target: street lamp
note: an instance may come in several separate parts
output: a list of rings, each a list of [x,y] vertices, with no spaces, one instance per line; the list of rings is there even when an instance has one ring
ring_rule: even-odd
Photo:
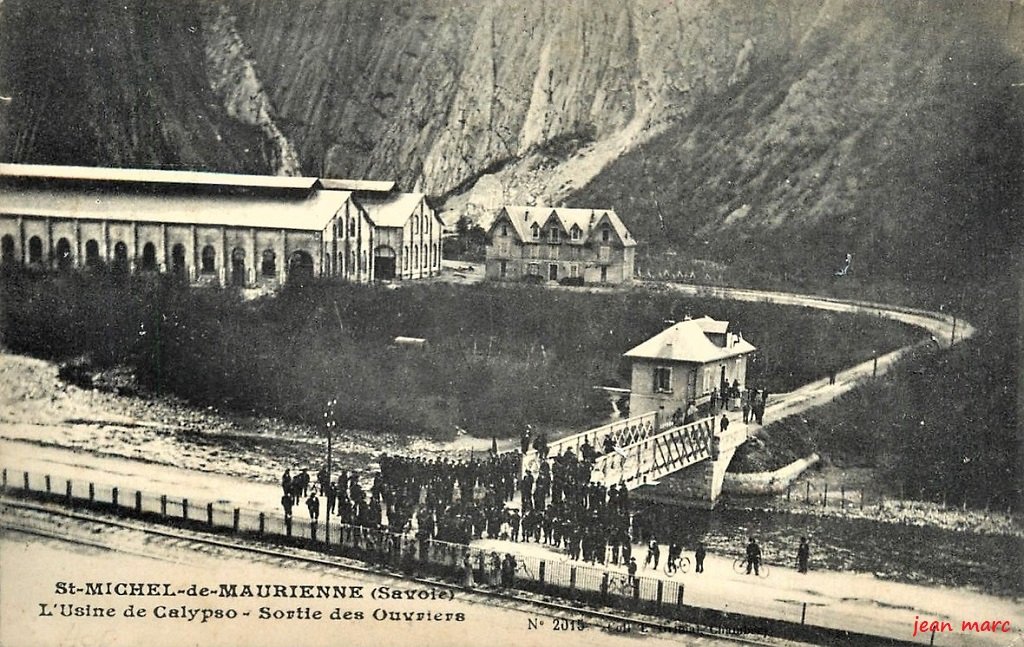
[[[330,530],[331,496],[330,491],[332,487],[332,436],[333,430],[336,426],[335,413],[336,399],[331,399],[327,403],[324,414],[327,439],[327,477],[326,482],[327,492],[323,493],[325,497],[326,508],[324,534],[325,541],[329,546],[330,540]]]

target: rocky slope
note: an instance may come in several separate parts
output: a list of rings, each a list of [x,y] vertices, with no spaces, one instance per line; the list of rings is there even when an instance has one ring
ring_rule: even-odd
[[[0,94],[7,99],[0,101],[0,160],[21,162],[168,168],[188,168],[263,173],[290,169],[287,147],[273,137],[265,121],[244,114],[230,94],[238,88],[250,89],[239,56],[231,52],[230,26],[212,9],[195,0],[176,2],[64,0],[8,0],[0,6]]]
[[[955,261],[996,258],[1019,233],[1024,141],[1024,11],[1016,0],[886,2],[857,0],[771,0],[755,4],[740,0],[583,0],[218,0],[165,3],[8,0],[0,6],[0,32],[11,35],[0,52],[0,106],[0,157],[21,161],[201,168],[395,179],[438,198],[452,215],[482,215],[503,203],[564,202],[614,206],[648,247],[640,251],[645,268],[674,265],[666,251],[704,260],[702,271],[719,263],[769,263],[768,271],[789,277],[824,267],[853,252],[856,268],[883,267],[894,277],[908,269],[943,276],[946,249],[964,249]]]

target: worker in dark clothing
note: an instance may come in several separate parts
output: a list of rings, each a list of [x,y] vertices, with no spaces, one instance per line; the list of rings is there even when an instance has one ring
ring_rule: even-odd
[[[307,498],[306,503],[309,513],[311,521],[317,521],[319,516],[320,504],[319,500],[315,492],[314,492]]]
[[[808,565],[810,552],[809,547],[809,543],[806,537],[800,537],[800,544],[797,552],[798,570],[801,573],[808,573]]]
[[[281,499],[281,503],[284,510],[285,521],[290,521],[292,517],[293,503],[292,497],[290,493],[285,493]]]
[[[286,469],[282,476],[281,483],[284,494],[290,497],[292,493],[292,477],[290,473],[290,469]]]
[[[759,571],[761,559],[761,550],[754,537],[751,537],[749,542],[746,547],[746,560],[747,564],[746,573],[750,574],[752,568],[755,575],[759,575]]]
[[[704,542],[699,542],[695,552],[695,573],[704,573],[704,560],[706,556],[706,550]]]
[[[720,420],[720,431],[723,435],[726,432],[729,425],[729,420],[726,414],[723,414]]]
[[[534,479],[531,471],[527,470],[520,484],[522,508],[524,512],[532,508],[532,499]]]

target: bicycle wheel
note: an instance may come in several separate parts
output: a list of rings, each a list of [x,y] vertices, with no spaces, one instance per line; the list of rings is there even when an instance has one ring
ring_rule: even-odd
[[[741,557],[736,559],[733,563],[733,569],[737,574],[741,574],[745,573],[746,569],[746,559]]]
[[[759,571],[758,576],[761,578],[767,578],[769,574],[769,567],[766,563],[762,562],[759,566]]]
[[[691,562],[690,558],[686,557],[682,557],[679,561],[678,568],[678,572],[684,574],[689,572],[691,566]]]
[[[667,560],[664,565],[663,570],[666,576],[670,577],[674,576],[677,571],[677,569],[672,560]]]

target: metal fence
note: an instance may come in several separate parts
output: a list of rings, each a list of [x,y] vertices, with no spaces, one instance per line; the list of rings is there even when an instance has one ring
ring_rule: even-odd
[[[685,621],[714,622],[719,626],[780,635],[827,637],[842,627],[829,628],[828,618],[808,617],[808,604],[783,606],[770,612],[773,618],[754,617],[684,604],[684,583],[650,576],[630,576],[618,570],[571,560],[508,553],[504,555],[466,545],[392,532],[385,528],[370,528],[332,521],[329,526],[321,522],[287,518],[282,515],[235,507],[226,502],[174,497],[109,484],[68,479],[54,479],[50,475],[2,470],[2,492],[7,495],[36,499],[77,508],[89,508],[181,528],[245,537],[273,544],[295,546],[353,558],[397,572],[418,575],[428,574],[455,580],[465,585],[525,590],[563,597],[591,604],[628,609]],[[508,572],[507,556],[514,558],[514,572]]]

